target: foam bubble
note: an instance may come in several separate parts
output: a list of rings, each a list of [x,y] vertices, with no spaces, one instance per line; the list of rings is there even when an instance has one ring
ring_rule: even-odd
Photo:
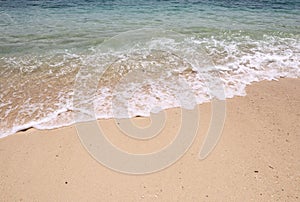
[[[0,82],[1,87],[0,98],[0,137],[4,137],[17,131],[32,127],[40,129],[48,129],[60,127],[72,124],[76,121],[86,121],[92,118],[116,118],[133,117],[137,115],[148,116],[158,108],[163,109],[181,106],[185,108],[190,108],[197,103],[207,102],[214,98],[223,99],[246,95],[245,87],[255,81],[270,80],[275,80],[281,77],[300,77],[300,42],[297,36],[276,35],[272,34],[259,37],[245,34],[229,33],[223,33],[223,35],[207,37],[185,36],[174,39],[160,36],[133,46],[129,51],[123,51],[114,47],[105,47],[112,50],[104,52],[96,47],[92,47],[88,54],[74,53],[67,51],[38,56],[34,55],[6,57],[0,58],[1,67],[0,72],[1,77]],[[76,106],[74,106],[74,90],[75,80],[83,85],[77,95]],[[224,85],[225,97],[220,92],[210,90],[214,85]],[[94,105],[94,112],[87,111],[86,105]],[[92,94],[87,91],[97,85],[98,89]],[[92,82],[84,82],[96,77],[94,75],[102,75]],[[223,83],[213,83],[216,77],[220,78]],[[186,93],[192,91],[192,95]],[[76,117],[79,111],[80,117]]]

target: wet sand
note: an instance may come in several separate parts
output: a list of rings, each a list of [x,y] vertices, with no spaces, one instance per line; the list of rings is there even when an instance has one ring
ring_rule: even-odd
[[[230,99],[226,100],[226,118],[222,135],[216,147],[205,160],[198,160],[199,152],[209,126],[211,115],[211,103],[199,105],[200,120],[197,136],[191,147],[184,156],[171,166],[161,171],[152,174],[142,175],[127,175],[113,171],[103,166],[93,159],[81,144],[76,132],[75,126],[43,131],[31,129],[0,139],[0,201],[154,201],[282,201],[300,201],[300,79],[281,79],[277,81],[263,81],[247,87],[247,96]],[[99,124],[112,143],[129,152],[136,153],[145,153],[155,151],[167,145],[175,136],[180,126],[180,109],[176,108],[166,111],[167,119],[164,129],[158,136],[148,141],[142,141],[134,140],[122,134],[114,120],[100,120]],[[148,118],[137,117],[132,121],[141,126],[151,123]]]

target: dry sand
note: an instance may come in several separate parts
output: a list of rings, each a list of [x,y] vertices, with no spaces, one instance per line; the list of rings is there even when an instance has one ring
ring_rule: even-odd
[[[0,201],[252,201],[300,201],[300,79],[281,79],[277,81],[265,81],[253,84],[247,88],[247,96],[227,99],[227,114],[223,132],[221,138],[213,152],[204,160],[198,160],[198,154],[208,128],[210,119],[210,103],[200,105],[201,121],[196,139],[186,154],[174,164],[166,169],[152,174],[136,176],[117,173],[103,166],[93,159],[81,144],[74,126],[45,131],[32,129],[0,139]],[[121,134],[113,120],[101,120],[100,124],[110,140],[120,148],[133,152],[149,152],[154,151],[166,145],[174,138],[180,122],[180,109],[169,109],[167,113],[167,119],[165,128],[159,136],[148,141],[133,140],[126,136]],[[147,124],[148,118],[134,118],[137,125]]]

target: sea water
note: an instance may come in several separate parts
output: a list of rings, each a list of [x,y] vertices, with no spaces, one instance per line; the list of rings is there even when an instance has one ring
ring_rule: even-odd
[[[196,104],[207,102],[214,98],[223,99],[245,95],[245,87],[255,81],[268,80],[275,80],[281,77],[298,78],[300,73],[300,2],[295,0],[245,0],[241,1],[221,0],[111,0],[61,0],[57,1],[21,0],[8,1],[0,0],[0,138],[28,128],[48,129],[60,127],[86,120],[92,113],[94,118],[122,118],[139,116],[148,116],[153,112],[173,107],[191,108]],[[94,106],[92,111],[87,110],[89,105]]]

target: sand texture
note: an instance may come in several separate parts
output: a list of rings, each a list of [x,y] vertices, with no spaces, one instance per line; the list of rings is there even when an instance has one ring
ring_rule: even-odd
[[[166,169],[152,174],[144,175],[127,175],[113,171],[103,166],[93,159],[81,144],[76,132],[75,126],[43,131],[32,129],[0,139],[0,201],[7,201],[252,201],[300,201],[300,79],[281,79],[277,81],[263,81],[247,87],[247,97],[236,97],[227,100],[226,117],[223,133],[215,149],[205,160],[198,160],[198,154],[208,129],[211,116],[211,108],[209,103],[199,105],[201,119],[196,139],[186,154],[174,164]],[[147,141],[134,140],[122,134],[118,129],[114,120],[100,120],[100,125],[107,136],[115,145],[129,152],[144,153],[155,151],[167,145],[172,139],[180,126],[180,109],[176,108],[167,110],[167,119],[165,127],[157,137]],[[136,125],[144,125],[150,123],[148,118],[135,118]]]

